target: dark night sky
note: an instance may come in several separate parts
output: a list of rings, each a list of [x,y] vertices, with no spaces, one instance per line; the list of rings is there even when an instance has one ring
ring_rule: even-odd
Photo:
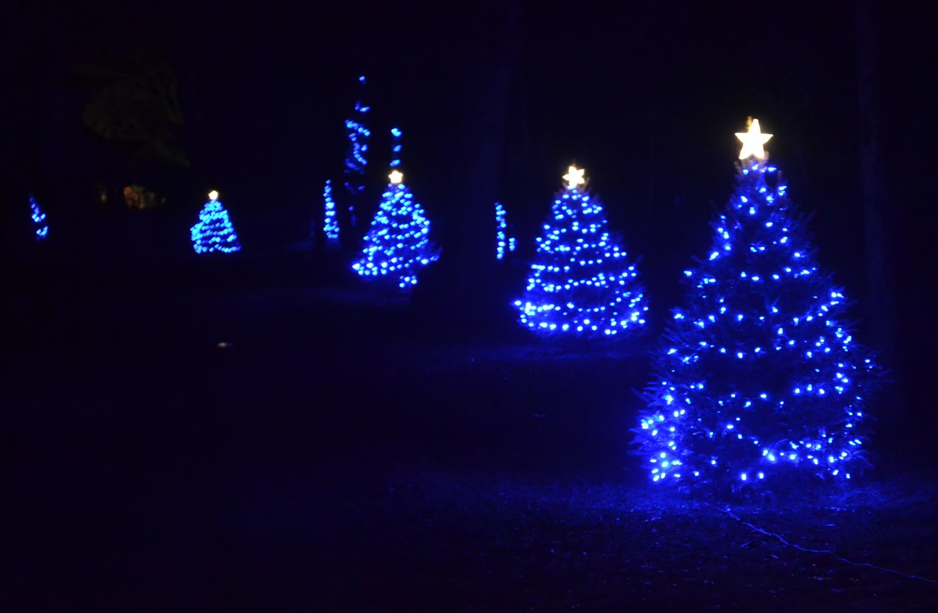
[[[503,181],[516,224],[533,232],[570,161],[585,166],[616,227],[622,229],[631,248],[676,270],[711,240],[705,221],[730,195],[737,142],[732,133],[743,127],[747,114],[760,117],[765,130],[775,134],[769,150],[788,178],[794,200],[817,214],[814,224],[824,261],[848,287],[862,288],[862,229],[859,211],[857,96],[852,15],[849,1],[765,3],[646,1],[633,2],[526,3],[523,18],[523,57],[513,87],[509,157],[515,162]],[[124,57],[143,48],[170,58],[178,74],[186,125],[181,141],[193,163],[191,172],[150,176],[150,182],[172,192],[180,207],[191,197],[195,208],[207,187],[220,188],[235,211],[253,219],[246,230],[273,241],[295,239],[274,228],[272,211],[300,217],[318,197],[323,180],[341,169],[343,142],[342,122],[350,106],[354,79],[361,72],[369,75],[377,153],[374,171],[382,170],[387,129],[396,124],[404,130],[404,160],[410,183],[437,223],[446,225],[447,175],[462,153],[452,148],[455,73],[451,62],[467,29],[479,26],[466,8],[478,3],[392,3],[351,0],[337,3],[123,2],[5,2],[0,50],[5,82],[3,163],[13,177],[5,189],[29,189],[34,184],[91,182],[100,152],[80,126],[81,95],[62,78],[74,64]],[[927,171],[935,135],[934,22],[928,14],[884,3],[878,7],[882,39],[881,94],[885,162],[900,259],[908,265],[924,256],[909,233],[922,226],[918,202],[931,196],[912,181]]]

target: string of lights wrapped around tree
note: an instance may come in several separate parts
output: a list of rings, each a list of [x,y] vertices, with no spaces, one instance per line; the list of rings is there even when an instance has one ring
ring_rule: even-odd
[[[363,240],[364,245],[360,258],[353,263],[353,270],[367,280],[387,280],[395,282],[400,289],[408,290],[417,284],[417,275],[420,269],[439,259],[439,249],[429,239],[430,224],[421,205],[415,201],[412,194],[403,181],[403,174],[398,170],[401,132],[395,128],[392,132],[394,153],[393,171],[389,175],[390,182],[382,197],[378,210]]]
[[[344,168],[345,180],[344,184],[348,201],[349,218],[353,226],[356,224],[355,204],[364,192],[364,173],[367,165],[368,139],[371,134],[366,122],[370,107],[363,104],[362,100],[366,79],[363,75],[358,78],[359,88],[359,94],[355,104],[353,117],[345,121],[349,146]]]
[[[204,206],[199,215],[200,221],[190,229],[191,237],[194,251],[198,254],[217,252],[229,254],[239,251],[241,247],[227,211],[218,199],[218,192],[213,190],[209,195],[209,201]]]
[[[755,485],[801,485],[806,477],[846,481],[868,464],[862,451],[870,421],[866,409],[867,397],[877,386],[880,372],[868,350],[855,342],[849,326],[843,320],[848,305],[842,290],[820,271],[807,233],[806,218],[795,210],[777,169],[769,164],[763,145],[772,135],[761,133],[758,120],[752,120],[748,132],[736,134],[744,144],[737,167],[736,189],[727,206],[711,225],[717,234],[707,257],[696,268],[684,272],[688,288],[684,308],[676,309],[665,335],[666,347],[656,359],[653,379],[646,392],[647,408],[640,416],[635,442],[653,481],[678,485],[686,489],[731,492]]]
[[[585,188],[584,171],[571,166],[564,178],[567,182],[566,188],[555,198],[549,218],[543,227],[543,234],[537,240],[537,251],[524,297],[514,302],[520,313],[520,322],[534,332],[542,334],[561,333],[579,337],[610,337],[644,328],[648,308],[644,290],[639,281],[635,264],[629,262],[620,241],[608,232],[606,215],[602,206]]]
[[[334,243],[338,242],[340,235],[340,227],[338,221],[335,201],[333,201],[331,180],[326,180],[323,194],[324,208],[324,220],[323,231],[327,241]]]
[[[38,204],[32,196],[30,196],[29,201],[31,212],[31,218],[34,226],[35,236],[35,240],[38,242],[47,238],[48,234],[48,225],[46,221],[46,214],[42,212]]]
[[[496,233],[496,256],[498,260],[503,260],[507,252],[514,252],[516,248],[516,237],[507,235],[509,230],[506,217],[506,211],[504,207],[500,202],[495,202]]]

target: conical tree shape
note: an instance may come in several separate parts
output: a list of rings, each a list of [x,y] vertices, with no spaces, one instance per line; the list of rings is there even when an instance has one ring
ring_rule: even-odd
[[[608,231],[606,216],[602,205],[584,189],[583,171],[571,166],[566,176],[567,186],[554,200],[550,216],[544,225],[524,296],[513,304],[520,310],[520,323],[539,334],[559,333],[583,338],[608,337],[643,329],[648,308],[643,287],[639,282],[635,264],[630,264],[620,241]]]
[[[392,152],[390,182],[382,197],[381,203],[368,231],[363,239],[364,245],[361,256],[353,265],[353,269],[363,278],[371,280],[393,280],[401,290],[410,290],[417,282],[417,271],[439,258],[439,248],[429,240],[430,223],[421,205],[414,200],[412,194],[403,181],[403,175],[399,170],[401,162],[401,129],[391,128]]]
[[[194,251],[198,254],[215,252],[232,253],[239,251],[241,247],[227,211],[217,199],[219,193],[212,191],[209,195],[209,200],[199,214],[200,221],[190,229],[191,237]]]
[[[648,407],[634,432],[646,468],[654,481],[725,493],[756,485],[764,487],[797,486],[811,480],[848,480],[866,464],[862,451],[870,419],[865,408],[868,394],[876,386],[878,371],[868,351],[854,341],[849,325],[843,320],[848,304],[842,290],[820,271],[807,233],[805,217],[797,213],[776,168],[768,164],[762,145],[767,139],[754,120],[749,133],[738,135],[747,144],[737,165],[736,192],[712,225],[717,235],[711,249],[696,269],[684,271],[688,288],[684,307],[675,310],[647,392]]]
[[[390,174],[390,182],[383,196],[378,210],[364,239],[364,246],[360,257],[353,265],[353,269],[365,279],[394,281],[400,289],[408,290],[417,284],[417,274],[419,270],[439,258],[439,250],[429,239],[430,223],[419,203],[415,201],[411,192],[404,183],[402,174],[396,170]]]

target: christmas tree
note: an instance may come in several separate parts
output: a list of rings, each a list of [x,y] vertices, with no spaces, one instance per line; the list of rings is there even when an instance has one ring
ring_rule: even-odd
[[[504,207],[501,203],[495,202],[496,228],[496,256],[498,260],[503,260],[507,252],[514,252],[516,247],[516,240],[513,236],[509,236],[509,229],[506,217],[506,211]]]
[[[371,108],[362,104],[363,92],[367,80],[362,76],[358,77],[359,88],[359,95],[355,105],[353,118],[346,120],[347,137],[350,141],[345,163],[345,187],[348,204],[349,220],[352,226],[356,225],[358,217],[354,207],[364,192],[364,174],[367,163],[366,155],[368,150],[367,140],[370,136],[370,131],[366,126],[367,113]]]
[[[194,249],[197,254],[213,252],[232,253],[239,251],[241,247],[227,212],[222,203],[217,200],[218,192],[213,190],[209,195],[209,202],[205,204],[199,215],[200,221],[190,229]]]
[[[42,211],[33,197],[29,195],[29,201],[31,212],[31,218],[33,222],[35,230],[35,239],[37,242],[46,239],[48,234],[48,225],[46,222],[46,215]]]
[[[389,176],[390,182],[383,196],[378,210],[364,239],[364,246],[361,256],[353,265],[353,270],[367,279],[391,279],[402,289],[409,289],[417,283],[417,271],[440,257],[438,248],[430,242],[429,235],[430,225],[421,206],[413,199],[413,195],[404,183],[402,173],[397,169],[400,160],[396,155],[392,165],[394,169]],[[395,154],[400,152],[400,131],[395,128],[392,132]]]
[[[571,166],[566,176],[567,186],[554,200],[550,217],[544,225],[542,236],[537,239],[537,251],[524,297],[513,304],[519,309],[521,323],[537,333],[547,334],[560,332],[581,337],[609,337],[643,328],[648,307],[635,265],[629,263],[621,242],[608,231],[606,215],[602,206],[586,189],[582,170]]]
[[[696,269],[685,271],[686,306],[676,310],[665,336],[666,346],[656,360],[654,376],[647,391],[648,409],[641,415],[635,441],[653,480],[725,493],[757,484],[799,486],[806,475],[827,480],[847,480],[865,465],[862,451],[870,419],[864,407],[869,393],[875,386],[878,372],[868,351],[856,343],[843,317],[848,305],[842,290],[820,271],[807,232],[805,216],[799,214],[787,196],[786,187],[775,167],[769,165],[763,146],[772,135],[761,133],[758,120],[752,120],[748,132],[736,134],[744,144],[737,167],[736,192],[712,224],[716,234],[712,248]]]
[[[332,196],[332,189],[331,180],[326,180],[323,196],[324,204],[324,220],[323,231],[328,244],[337,244],[339,240],[339,231],[340,229],[337,217],[336,206]]]

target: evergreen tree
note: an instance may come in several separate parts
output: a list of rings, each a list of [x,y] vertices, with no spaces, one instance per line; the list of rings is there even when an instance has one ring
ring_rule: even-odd
[[[347,206],[349,222],[353,228],[357,223],[357,216],[356,207],[364,192],[364,175],[367,164],[368,140],[371,134],[367,126],[367,113],[371,109],[362,102],[366,79],[361,75],[358,79],[359,87],[359,94],[355,104],[353,116],[346,121],[347,136],[349,141],[344,170],[345,178],[344,184],[348,206]]]
[[[514,252],[516,247],[516,241],[515,237],[509,235],[509,228],[506,217],[506,211],[504,207],[500,202],[495,202],[496,229],[496,259],[503,260],[507,252]]]
[[[324,206],[324,217],[323,232],[328,244],[333,245],[338,244],[340,233],[340,228],[337,217],[336,205],[332,195],[332,187],[331,180],[327,180],[325,184],[323,196]]]
[[[29,201],[31,212],[31,217],[35,232],[35,240],[38,242],[47,238],[48,232],[48,225],[46,221],[46,215],[41,210],[33,196],[29,196]]]
[[[214,252],[231,253],[239,251],[241,247],[226,209],[218,199],[218,191],[213,191],[208,194],[210,199],[199,213],[200,221],[190,229],[194,249],[197,254]]]
[[[429,239],[430,223],[421,207],[403,181],[403,174],[398,170],[400,147],[400,130],[392,129],[395,157],[391,164],[394,169],[389,176],[390,182],[383,196],[378,210],[364,239],[364,246],[360,257],[353,265],[353,269],[361,276],[367,279],[386,279],[395,281],[399,288],[406,290],[417,284],[417,274],[420,269],[439,258],[439,250]]]
[[[736,134],[744,144],[738,164],[734,196],[712,224],[717,235],[707,257],[684,275],[688,288],[685,307],[674,311],[647,395],[648,409],[641,414],[635,440],[653,481],[724,493],[756,484],[799,485],[806,474],[826,480],[849,479],[866,464],[862,452],[870,419],[865,406],[869,392],[875,387],[878,371],[868,351],[855,342],[849,325],[842,320],[848,306],[842,290],[820,271],[806,230],[807,217],[798,213],[786,194],[786,187],[775,167],[768,164],[763,145],[771,135],[760,133],[758,120],[752,120],[748,133]]]
[[[643,328],[648,307],[635,264],[630,264],[620,240],[608,232],[606,215],[600,202],[590,195],[584,184],[583,171],[571,166],[565,178],[567,187],[555,198],[550,216],[544,225],[524,297],[513,304],[520,310],[520,322],[535,332],[545,334],[560,332],[581,337],[609,337]]]

